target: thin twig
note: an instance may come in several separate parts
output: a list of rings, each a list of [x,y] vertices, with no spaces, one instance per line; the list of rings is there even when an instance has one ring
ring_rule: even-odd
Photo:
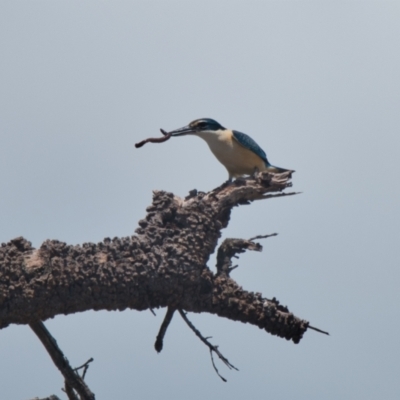
[[[179,309],[178,311],[185,322],[200,339],[201,341],[209,347],[210,351],[211,358],[213,366],[218,376],[225,382],[227,382],[227,381],[219,372],[215,365],[214,360],[211,352],[215,352],[225,365],[230,369],[234,369],[238,371],[238,368],[231,364],[228,359],[224,357],[220,351],[218,350],[218,346],[215,346],[210,343],[200,332],[188,319],[185,312],[183,310]]]
[[[56,341],[41,321],[30,322],[29,325],[42,343],[56,366],[62,374],[67,384],[77,391],[82,400],[94,400],[95,396],[94,394],[80,377],[71,367],[66,357],[58,346]]]
[[[155,348],[158,353],[162,351],[163,345],[163,340],[168,327],[173,317],[174,313],[177,309],[168,306],[166,314],[162,323],[158,334],[156,338],[156,341],[154,345]]]
[[[264,239],[270,237],[276,236],[279,234],[277,233],[272,233],[274,234],[260,235],[256,236],[249,239],[247,240],[252,241],[262,239]]]
[[[274,194],[267,195],[263,195],[258,198],[253,199],[255,200],[262,200],[271,198],[275,198],[289,196],[300,194],[303,192],[290,192],[288,193],[281,193],[273,195]]]
[[[90,363],[95,360],[92,358],[91,358],[82,365],[76,368],[74,368],[74,371],[77,372],[78,370],[83,368],[84,370],[81,377],[82,377],[83,381],[84,380],[86,373],[89,367],[89,363]]]
[[[222,381],[227,382],[227,379],[222,376],[219,372],[215,364],[213,356],[213,350],[210,349],[210,355],[213,367],[217,374],[221,379]]]
[[[331,335],[327,332],[312,326],[308,325],[308,328],[318,332],[322,333],[326,335]]]

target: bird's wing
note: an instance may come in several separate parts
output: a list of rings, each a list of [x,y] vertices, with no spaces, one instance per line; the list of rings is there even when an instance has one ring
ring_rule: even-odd
[[[270,164],[269,163],[267,159],[267,156],[263,149],[250,137],[248,135],[238,131],[232,130],[232,133],[234,138],[239,144],[258,155],[268,166]]]

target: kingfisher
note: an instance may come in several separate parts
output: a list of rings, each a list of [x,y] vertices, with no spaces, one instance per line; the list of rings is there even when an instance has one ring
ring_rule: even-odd
[[[258,171],[268,171],[273,173],[294,172],[294,171],[274,166],[270,164],[264,151],[253,139],[246,134],[235,130],[231,130],[224,127],[215,120],[209,118],[195,119],[188,125],[170,132],[171,136],[195,135],[206,141],[210,149],[219,162],[223,164],[227,170],[229,175],[228,181],[246,175],[251,175]]]

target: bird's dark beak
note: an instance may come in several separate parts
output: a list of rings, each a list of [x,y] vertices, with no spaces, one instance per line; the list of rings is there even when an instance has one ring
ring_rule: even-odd
[[[181,136],[189,134],[191,134],[195,133],[195,129],[194,131],[189,125],[178,129],[174,130],[168,133],[172,136]]]

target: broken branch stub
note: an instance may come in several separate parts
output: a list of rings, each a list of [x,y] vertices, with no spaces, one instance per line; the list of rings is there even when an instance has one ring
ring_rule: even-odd
[[[262,246],[258,243],[256,243],[251,240],[239,239],[235,239],[229,238],[224,240],[222,244],[219,246],[217,254],[217,274],[224,274],[229,276],[231,270],[237,267],[232,267],[232,258],[237,256],[235,255],[238,254],[243,253],[247,250],[262,251]]]

